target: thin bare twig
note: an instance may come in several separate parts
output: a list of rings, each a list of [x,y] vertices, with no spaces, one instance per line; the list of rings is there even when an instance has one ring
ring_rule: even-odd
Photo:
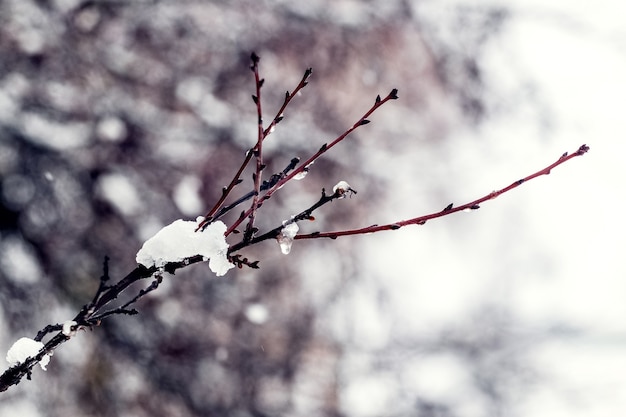
[[[374,225],[362,228],[338,231],[322,232],[317,232],[306,234],[296,235],[293,239],[304,239],[327,238],[335,239],[341,236],[355,235],[372,233],[387,230],[395,230],[408,225],[424,225],[428,220],[445,216],[461,211],[480,209],[480,204],[486,201],[494,199],[500,195],[509,191],[537,177],[550,174],[551,170],[568,161],[578,156],[582,156],[589,151],[590,147],[584,144],[579,147],[577,151],[571,154],[565,153],[554,163],[499,190],[491,192],[484,196],[475,200],[456,207],[450,204],[440,211],[410,219],[382,225]]]
[[[259,198],[262,176],[262,172],[265,167],[263,163],[263,155],[262,148],[264,137],[261,96],[261,88],[265,79],[260,79],[259,72],[259,64],[260,58],[253,52],[251,58],[252,62],[251,69],[254,73],[256,90],[256,95],[251,96],[257,108],[257,142],[253,150],[256,161],[256,170],[253,175],[254,189],[254,193],[250,210],[249,218],[244,234],[244,240],[248,241],[252,238],[256,231],[254,224],[259,202]]]
[[[222,209],[225,201],[232,191],[234,187],[242,182],[241,175],[250,162],[254,153],[254,147],[247,152],[244,160],[229,184],[229,185],[223,188],[221,197],[207,213],[204,220],[200,223],[196,230],[203,230],[216,218],[215,214],[219,211],[221,216],[225,213]],[[312,73],[312,68],[307,68],[302,78],[296,87],[292,92],[286,91],[283,103],[269,125],[263,131],[263,141],[275,129],[276,125],[282,121],[284,117],[284,113],[287,107],[303,88],[308,85],[308,80]],[[230,207],[235,207],[231,205]]]
[[[397,99],[398,89],[393,89],[386,97],[381,99],[380,95],[377,96],[374,104],[361,118],[342,134],[329,143],[324,143],[319,150],[278,182],[266,192],[263,196],[259,198],[258,206],[260,206],[285,184],[298,174],[306,170],[314,162],[329,150],[342,141],[349,135],[358,128],[369,123],[370,123],[369,116],[388,101]],[[248,209],[226,230],[226,236],[232,233],[242,222],[246,217],[250,216],[252,209]]]

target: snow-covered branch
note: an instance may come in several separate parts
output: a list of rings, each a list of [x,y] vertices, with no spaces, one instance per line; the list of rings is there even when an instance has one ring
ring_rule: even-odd
[[[272,219],[276,226],[266,231],[257,231],[256,221],[260,215],[268,214],[262,205],[289,182],[303,177],[311,168],[312,164],[325,155],[357,129],[370,123],[369,117],[387,102],[398,99],[398,90],[394,88],[385,97],[377,96],[369,109],[352,125],[330,142],[324,143],[305,160],[292,158],[283,170],[263,178],[265,167],[263,156],[263,142],[284,117],[284,111],[294,98],[307,84],[312,71],[309,67],[292,93],[286,92],[283,104],[268,126],[263,126],[261,91],[264,81],[259,72],[260,57],[253,53],[251,57],[255,83],[255,93],[252,97],[257,109],[257,137],[255,145],[248,151],[228,186],[223,188],[221,196],[204,217],[200,217],[193,221],[177,220],[165,227],[145,242],[136,255],[137,264],[130,273],[115,283],[109,275],[108,258],[105,258],[100,284],[94,297],[71,319],[59,324],[50,324],[39,332],[34,339],[22,338],[8,351],[7,360],[11,366],[0,378],[0,391],[6,391],[10,386],[18,384],[24,376],[30,377],[34,365],[39,363],[44,371],[54,350],[67,341],[79,330],[98,326],[102,320],[118,315],[132,315],[138,312],[133,306],[143,297],[158,289],[165,273],[173,274],[177,270],[196,263],[207,262],[210,270],[217,276],[222,276],[235,267],[259,268],[259,260],[250,260],[239,252],[266,240],[276,240],[282,253],[288,254],[295,240],[327,238],[392,230],[409,225],[422,225],[428,220],[445,216],[461,211],[479,209],[481,204],[513,189],[537,177],[549,174],[551,170],[578,156],[585,154],[590,148],[584,144],[571,154],[564,154],[554,163],[499,190],[491,192],[473,201],[457,206],[450,204],[440,211],[392,223],[345,230],[299,234],[298,222],[314,220],[314,212],[333,201],[357,194],[346,181],[339,181],[328,195],[323,188],[319,199],[288,219]],[[235,187],[243,182],[241,175],[254,157],[256,162],[250,192],[228,202]],[[227,214],[251,200],[250,204],[237,218],[230,222],[223,220]],[[239,233],[237,229],[247,219],[241,240],[231,245],[226,240]],[[146,279],[152,280],[136,293],[130,294],[130,286]],[[47,342],[43,342],[45,336],[57,332]]]

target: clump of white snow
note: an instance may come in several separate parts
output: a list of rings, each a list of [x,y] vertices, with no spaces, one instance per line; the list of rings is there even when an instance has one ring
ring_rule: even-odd
[[[337,183],[333,188],[333,193],[339,196],[339,198],[344,198],[347,196],[349,196],[354,193],[356,194],[356,191],[353,189],[351,187],[347,182],[342,180]]]
[[[14,366],[20,364],[30,357],[34,357],[44,348],[44,344],[42,342],[36,341],[27,337],[22,337],[12,345],[8,352],[7,351],[6,359],[10,366]],[[45,371],[50,359],[50,354],[44,355],[39,363],[42,369]]]
[[[68,320],[63,323],[62,333],[66,336],[70,337],[75,335],[76,333],[76,328],[77,322],[73,320]]]
[[[235,266],[227,260],[228,244],[225,239],[226,225],[220,221],[212,223],[202,231],[195,232],[202,217],[195,221],[184,221],[180,219],[163,228],[143,244],[136,256],[137,263],[149,268],[153,266],[159,268],[170,262],[179,262],[191,257],[199,255],[209,260],[209,267],[218,277],[226,274],[228,270]]]
[[[293,243],[294,238],[299,230],[297,223],[293,221],[288,222],[283,222],[284,226],[281,230],[280,234],[277,236],[277,240],[280,246],[281,252],[286,255],[290,253],[291,247]]]

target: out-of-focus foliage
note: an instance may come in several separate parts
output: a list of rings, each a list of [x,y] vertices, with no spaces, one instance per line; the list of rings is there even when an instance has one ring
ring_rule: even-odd
[[[375,172],[382,167],[363,166],[363,152],[399,151],[393,136],[411,136],[417,145],[444,140],[451,124],[466,120],[479,121],[485,114],[480,63],[475,59],[486,39],[494,34],[506,15],[500,10],[454,7],[437,16],[410,2],[287,1],[152,1],[6,0],[0,3],[0,332],[4,351],[18,335],[32,335],[46,324],[65,321],[95,294],[104,255],[111,257],[111,276],[116,280],[135,267],[134,257],[142,242],[171,220],[199,216],[214,202],[255,139],[255,115],[250,96],[254,88],[247,57],[254,49],[261,57],[264,109],[268,121],[282,101],[284,91],[294,87],[307,66],[314,67],[312,82],[292,105],[265,147],[269,173],[282,170],[293,156],[306,156],[354,122],[377,96],[397,86],[402,100],[376,115],[375,122],[316,165],[306,179],[289,185],[262,208],[257,225],[270,228],[317,200],[323,186],[329,188],[346,173],[384,195],[384,181]],[[161,288],[141,303],[139,316],[113,318],[91,333],[80,334],[56,353],[46,374],[36,371],[33,382],[25,381],[6,397],[6,410],[32,403],[44,415],[145,416],[341,415],[342,385],[360,375],[341,373],[346,347],[328,331],[324,312],[359,275],[348,240],[305,243],[308,247],[283,257],[277,245],[267,243],[245,253],[261,262],[261,269],[233,271],[217,280],[204,265],[196,265],[165,279]],[[499,374],[499,362],[488,354],[506,349],[498,322],[491,336],[470,341],[453,333],[415,344],[415,349],[461,351],[468,361],[476,364],[477,390],[494,412],[510,397],[498,386],[499,377],[510,378],[515,368]],[[341,200],[317,214],[310,230],[359,225],[365,213],[377,210],[375,201],[350,205]],[[417,410],[423,415],[455,415],[454,404],[423,402],[417,392],[398,393],[410,407],[391,411],[399,415]],[[394,354],[380,359],[386,374],[403,366]],[[310,295],[316,284],[299,279],[303,269],[318,279],[324,291]],[[407,354],[407,345],[387,350]],[[238,191],[248,191],[252,181],[246,181]]]

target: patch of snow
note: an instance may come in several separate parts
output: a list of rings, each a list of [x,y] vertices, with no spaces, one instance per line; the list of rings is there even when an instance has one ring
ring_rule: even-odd
[[[209,259],[209,268],[218,276],[224,276],[234,265],[227,259],[228,244],[225,239],[226,225],[220,221],[213,222],[203,231],[195,231],[202,217],[198,217],[197,221],[184,221],[180,219],[163,228],[148,240],[144,244],[136,256],[137,263],[149,268],[153,266],[159,268],[170,262],[179,262],[191,257],[199,255]]]
[[[22,337],[12,345],[7,353],[6,358],[7,362],[12,366],[18,365],[31,357],[35,357],[44,347],[44,343],[33,340],[27,337]],[[44,355],[39,363],[42,369],[45,371],[50,359],[50,354]]]
[[[356,193],[347,182],[342,180],[337,183],[333,188],[333,194],[335,194],[339,196],[339,198],[344,198],[347,196],[351,195],[352,193]]]
[[[63,323],[62,333],[66,336],[70,337],[75,335],[76,333],[76,328],[77,322],[72,320],[68,320]]]

